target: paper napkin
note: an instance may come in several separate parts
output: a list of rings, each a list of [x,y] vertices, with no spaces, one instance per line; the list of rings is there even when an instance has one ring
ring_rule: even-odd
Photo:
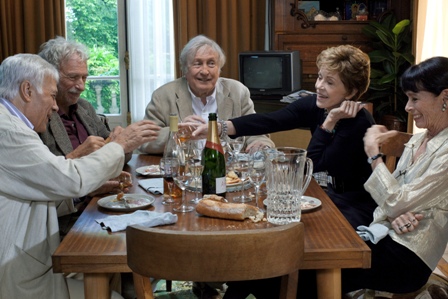
[[[95,221],[100,224],[103,229],[108,229],[112,232],[115,232],[125,230],[127,226],[134,225],[138,224],[147,227],[151,227],[176,223],[178,219],[178,216],[170,212],[162,213],[144,210],[138,210],[133,213],[129,214],[107,216],[107,217],[100,219],[96,219]]]
[[[163,180],[163,178],[152,178],[148,179],[145,179],[139,180],[138,184],[145,190],[156,195],[160,195],[164,193]]]

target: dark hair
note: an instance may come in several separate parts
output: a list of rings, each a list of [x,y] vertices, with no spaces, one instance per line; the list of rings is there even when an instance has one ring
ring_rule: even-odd
[[[437,56],[428,59],[416,65],[411,66],[405,71],[401,77],[401,87],[404,92],[411,91],[415,93],[422,91],[426,91],[438,96],[443,90],[448,88],[448,57]]]

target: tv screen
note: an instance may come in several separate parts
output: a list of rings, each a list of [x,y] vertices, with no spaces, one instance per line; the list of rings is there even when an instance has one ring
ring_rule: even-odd
[[[245,60],[243,64],[243,68],[244,84],[250,89],[257,89],[261,86],[265,89],[281,89],[283,85],[283,57],[279,56],[248,56]]]
[[[250,91],[252,95],[288,95],[300,89],[301,85],[301,68],[299,51],[262,51],[260,52],[243,52],[239,54],[239,72],[240,80]]]

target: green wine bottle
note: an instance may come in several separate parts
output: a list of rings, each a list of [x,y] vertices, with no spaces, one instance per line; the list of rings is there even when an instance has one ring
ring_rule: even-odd
[[[202,186],[203,194],[214,194],[225,197],[226,193],[226,168],[224,152],[218,135],[217,117],[216,113],[209,113],[208,136],[202,155],[202,162],[204,166],[204,169],[202,173]]]

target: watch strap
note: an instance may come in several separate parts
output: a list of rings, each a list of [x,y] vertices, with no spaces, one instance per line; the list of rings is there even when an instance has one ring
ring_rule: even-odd
[[[367,162],[370,164],[374,163],[372,162],[378,159],[379,158],[384,156],[384,154],[380,152],[381,153],[379,153],[376,155],[368,158]]]

